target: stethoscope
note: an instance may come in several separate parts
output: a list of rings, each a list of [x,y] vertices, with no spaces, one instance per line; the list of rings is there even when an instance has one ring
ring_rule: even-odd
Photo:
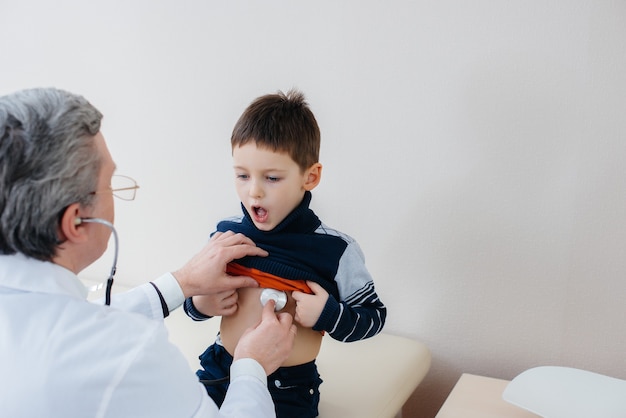
[[[105,305],[110,305],[111,301],[111,291],[114,280],[114,276],[116,272],[116,268],[118,255],[118,236],[115,228],[112,223],[100,218],[83,218],[77,217],[75,220],[75,225],[79,225],[82,223],[97,223],[105,226],[111,229],[114,239],[114,257],[112,267],[108,278],[106,281],[90,287],[88,290],[92,292],[99,290],[106,284],[105,299]]]
[[[79,225],[82,223],[97,223],[105,226],[111,229],[114,239],[114,257],[112,267],[108,278],[106,281],[90,287],[88,291],[96,291],[101,289],[106,282],[105,301],[105,305],[110,305],[111,299],[111,291],[114,280],[114,276],[116,272],[119,245],[118,242],[118,236],[114,225],[110,222],[100,218],[83,218],[77,217],[75,220],[75,225]],[[261,295],[261,303],[264,305],[271,299],[275,301],[275,311],[278,311],[286,305],[287,299],[286,293],[282,291],[273,289],[264,289]],[[203,385],[208,386],[218,385],[229,382],[231,376],[227,376],[222,378],[207,380],[201,379],[200,381]]]
[[[111,299],[111,291],[116,271],[119,244],[118,243],[118,236],[115,228],[112,223],[100,218],[83,218],[77,217],[75,220],[75,225],[79,225],[82,223],[97,223],[105,226],[111,229],[114,239],[114,257],[112,267],[109,276],[106,281],[90,287],[88,290],[91,292],[102,289],[106,282],[105,301],[105,305],[110,305]],[[230,376],[225,377],[212,380],[200,380],[200,382],[206,386],[211,386],[229,382]]]
[[[115,228],[112,223],[100,218],[83,218],[77,217],[75,220],[75,225],[79,225],[82,223],[97,223],[105,226],[111,229],[114,239],[114,257],[112,267],[108,278],[106,281],[90,287],[88,290],[91,292],[102,289],[106,282],[105,301],[105,305],[110,305],[111,299],[111,291],[116,271],[119,244],[118,243],[118,236]],[[212,380],[200,380],[200,382],[206,386],[216,385],[229,382],[230,376],[225,377]]]

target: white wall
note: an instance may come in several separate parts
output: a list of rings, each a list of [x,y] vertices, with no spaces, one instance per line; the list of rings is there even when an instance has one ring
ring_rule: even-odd
[[[626,339],[624,299],[626,292],[626,77],[626,1],[327,1],[305,2],[279,1],[78,1],[0,1],[0,93],[36,86],[58,86],[84,95],[105,113],[103,130],[121,173],[136,177],[142,186],[135,203],[117,202],[117,221],[121,242],[118,283],[138,283],[177,267],[203,244],[217,219],[240,211],[231,180],[229,136],[236,119],[248,103],[259,95],[296,86],[305,92],[322,128],[324,179],[314,194],[313,208],[329,224],[355,236],[362,245],[382,299],[390,308],[386,331],[427,342],[433,353],[432,371],[405,407],[405,417],[432,417],[462,371],[509,379],[526,368],[541,364],[570,365],[626,379]],[[88,278],[106,276],[111,254],[84,275]]]

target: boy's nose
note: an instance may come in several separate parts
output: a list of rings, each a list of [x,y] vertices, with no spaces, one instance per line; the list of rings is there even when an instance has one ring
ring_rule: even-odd
[[[263,197],[263,193],[262,189],[257,182],[252,182],[250,187],[249,192],[250,197],[256,198],[260,198]]]

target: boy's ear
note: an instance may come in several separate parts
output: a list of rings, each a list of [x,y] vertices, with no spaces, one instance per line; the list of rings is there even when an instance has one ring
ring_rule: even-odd
[[[321,179],[322,171],[322,164],[318,162],[314,164],[306,170],[305,174],[305,178],[304,189],[310,191],[316,187],[320,183]]]

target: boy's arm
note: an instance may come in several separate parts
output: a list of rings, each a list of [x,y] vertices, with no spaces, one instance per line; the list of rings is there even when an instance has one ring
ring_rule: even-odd
[[[237,290],[233,290],[207,295],[199,295],[187,298],[184,303],[184,310],[189,317],[196,321],[202,321],[210,318],[214,316],[225,316],[232,315],[237,309],[238,294]]]
[[[320,285],[307,281],[314,294],[308,295],[297,291],[292,294],[297,303],[295,319],[304,326],[312,327],[313,330],[328,332],[330,336],[339,341],[350,342],[365,339],[375,335],[381,331],[384,325],[387,313],[386,308],[376,293],[372,277],[365,266],[364,257],[357,243],[352,239],[341,258],[335,279],[339,293],[340,300],[326,292]]]
[[[342,342],[349,342],[361,340],[374,336],[382,330],[386,317],[386,308],[379,298],[375,291],[373,282],[369,282],[361,289],[346,300],[339,302],[330,294],[319,318],[313,327],[314,330],[328,332],[331,337]]]
[[[205,314],[198,309],[194,303],[193,297],[188,297],[185,301],[183,305],[184,311],[189,317],[195,321],[203,321],[212,318],[212,315]]]

